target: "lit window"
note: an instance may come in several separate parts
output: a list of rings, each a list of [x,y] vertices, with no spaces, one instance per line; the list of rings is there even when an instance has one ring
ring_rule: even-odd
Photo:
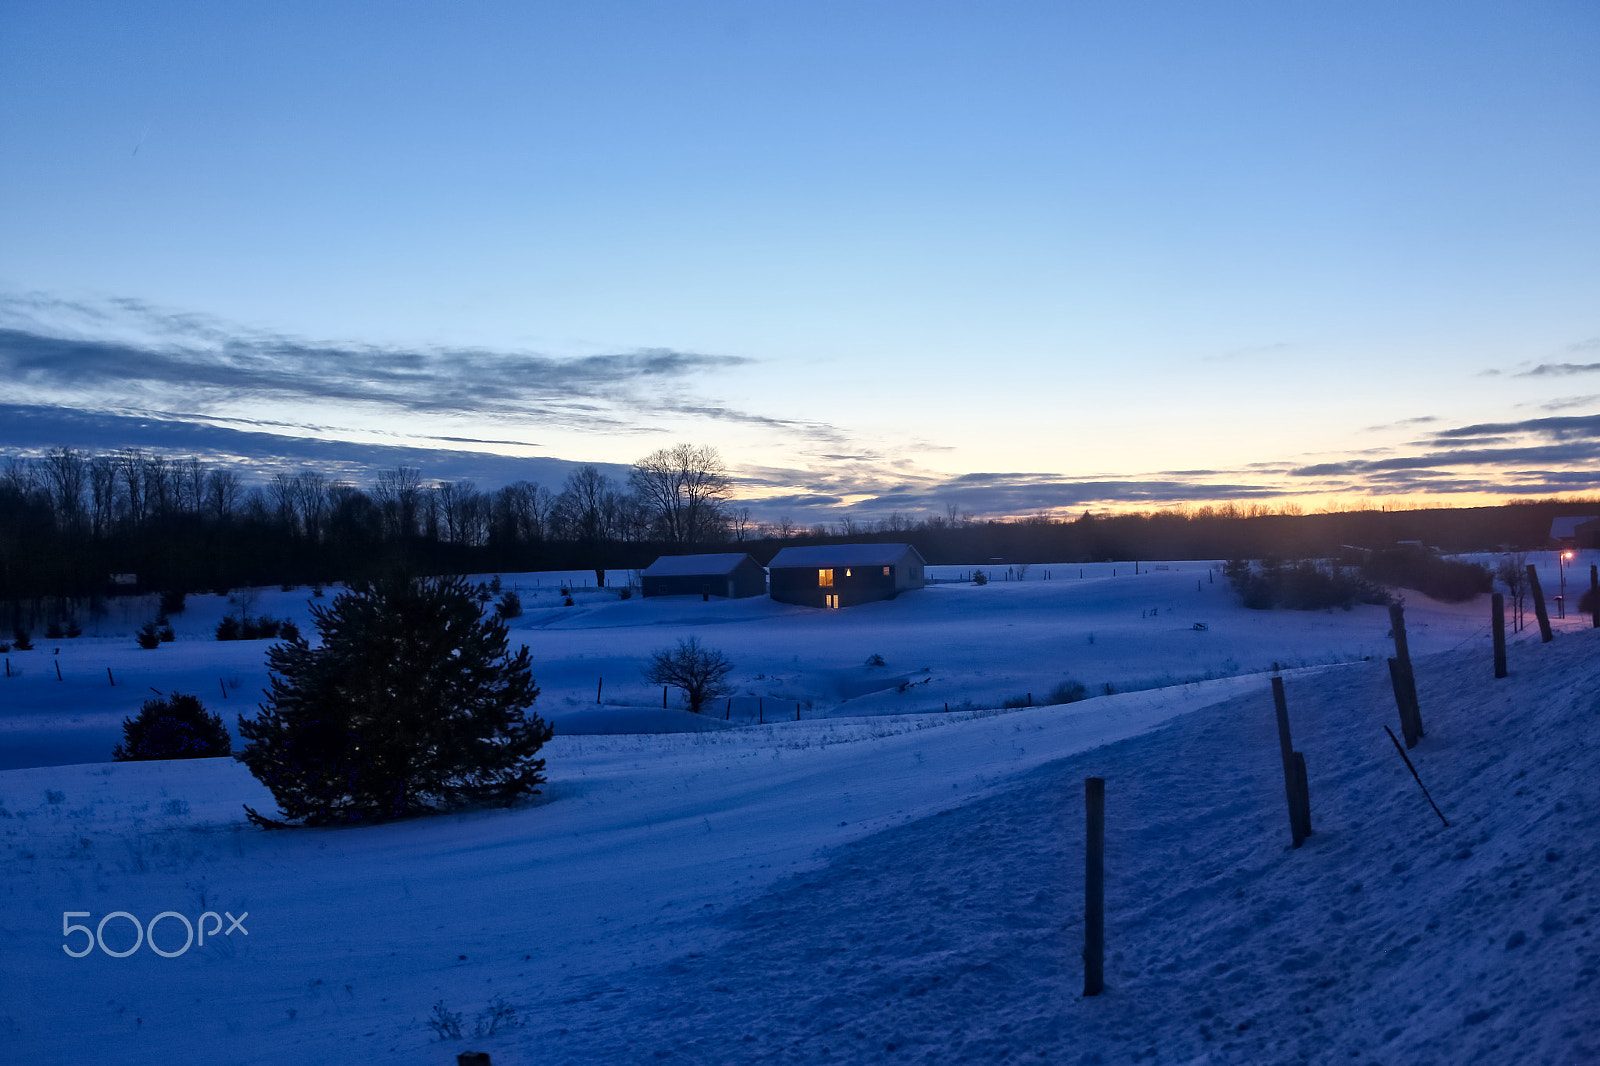
[[[832,569],[819,569],[819,587],[832,587],[834,583],[834,573]]]
[[[839,608],[839,598],[837,594],[830,594],[826,596],[826,606],[830,609],[835,609]]]
[[[883,566],[883,576],[890,576],[891,571],[891,567],[887,566]]]
[[[848,577],[852,576],[852,572],[850,568],[847,568],[846,571],[845,576]]]

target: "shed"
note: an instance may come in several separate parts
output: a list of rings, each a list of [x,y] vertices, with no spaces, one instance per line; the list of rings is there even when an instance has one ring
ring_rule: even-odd
[[[661,556],[641,572],[642,595],[646,597],[676,595],[697,595],[706,594],[729,598],[751,597],[763,594],[766,590],[765,571],[748,552]]]
[[[1564,516],[1555,518],[1552,522],[1549,537],[1557,547],[1574,547],[1583,548],[1599,546],[1595,542],[1600,517],[1590,516]]]
[[[876,600],[891,599],[903,591],[925,587],[925,561],[913,546],[884,542],[784,548],[768,563],[772,598],[781,602],[825,608],[846,607]]]

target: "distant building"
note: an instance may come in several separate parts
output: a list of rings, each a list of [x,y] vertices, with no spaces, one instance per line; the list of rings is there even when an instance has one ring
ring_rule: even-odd
[[[781,602],[826,608],[847,607],[875,600],[892,599],[903,591],[925,587],[925,562],[915,548],[906,544],[873,544],[869,543],[784,548],[769,562],[771,597]]]
[[[1600,547],[1600,516],[1564,516],[1553,519],[1549,536],[1555,547],[1562,548],[1589,548]]]
[[[763,569],[757,561],[747,553],[719,553],[660,557],[641,572],[642,595],[646,597],[677,595],[710,595],[729,598],[737,598],[763,595],[766,590],[766,577]]]

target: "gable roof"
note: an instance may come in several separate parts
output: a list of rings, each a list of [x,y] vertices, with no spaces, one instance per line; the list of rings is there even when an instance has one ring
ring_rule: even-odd
[[[729,574],[747,559],[754,561],[747,553],[712,553],[705,554],[670,556],[661,556],[641,572],[641,576],[656,577],[719,575]]]
[[[1556,539],[1569,539],[1575,537],[1577,526],[1596,520],[1596,516],[1570,516],[1558,517],[1553,520],[1549,536]]]
[[[790,568],[897,565],[906,559],[908,553],[919,563],[925,562],[911,545],[900,543],[863,543],[783,548],[775,555],[769,564],[769,569]]]

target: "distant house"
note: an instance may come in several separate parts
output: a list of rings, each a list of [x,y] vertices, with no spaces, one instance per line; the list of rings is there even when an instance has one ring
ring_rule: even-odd
[[[762,595],[766,590],[766,576],[760,564],[747,553],[717,553],[660,557],[641,572],[642,595],[646,597],[658,596],[707,594],[727,598],[736,598]]]
[[[1554,546],[1560,548],[1587,548],[1600,547],[1600,516],[1565,516],[1555,518],[1552,523],[1549,536]]]
[[[904,590],[924,588],[925,561],[913,546],[905,544],[873,544],[869,543],[783,548],[768,565],[772,598],[781,602],[826,608],[846,607],[875,600],[892,599]]]

